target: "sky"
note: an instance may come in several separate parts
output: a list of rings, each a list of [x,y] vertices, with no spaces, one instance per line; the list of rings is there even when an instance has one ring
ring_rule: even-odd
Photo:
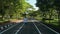
[[[38,10],[38,7],[36,7],[35,3],[36,5],[36,0],[27,0],[26,2],[30,3],[35,9],[36,10]]]

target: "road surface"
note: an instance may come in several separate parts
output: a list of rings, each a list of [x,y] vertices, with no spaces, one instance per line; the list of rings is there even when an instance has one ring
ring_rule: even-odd
[[[23,23],[19,23],[9,28],[4,31],[0,32],[0,34],[60,34],[55,32],[54,32],[40,23],[34,22],[26,22],[28,23],[21,22]]]

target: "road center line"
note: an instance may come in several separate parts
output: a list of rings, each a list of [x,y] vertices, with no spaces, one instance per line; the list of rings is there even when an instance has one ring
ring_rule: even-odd
[[[19,34],[17,33],[21,30],[24,25],[24,23],[16,32],[15,34]]]
[[[33,21],[33,23],[39,33],[40,34],[41,34],[40,30],[38,28],[35,24]]]
[[[12,28],[18,24],[14,25],[5,30],[1,32],[0,33],[1,34]]]

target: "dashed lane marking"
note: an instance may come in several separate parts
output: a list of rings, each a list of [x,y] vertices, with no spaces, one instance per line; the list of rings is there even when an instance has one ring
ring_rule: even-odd
[[[17,33],[21,30],[24,25],[24,23],[16,32],[15,34],[19,34]]]
[[[38,28],[35,24],[34,21],[33,23],[37,30],[39,34],[42,34]]]

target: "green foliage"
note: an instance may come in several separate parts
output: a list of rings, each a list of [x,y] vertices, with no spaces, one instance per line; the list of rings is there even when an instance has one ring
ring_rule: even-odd
[[[35,0],[37,1],[36,6],[40,8],[38,9],[41,11],[39,11],[41,16],[39,16],[43,18],[41,19],[45,18],[50,19],[54,19],[52,20],[48,20],[47,21],[49,24],[53,24],[52,21],[54,21],[54,24],[56,22],[56,24],[59,24],[57,20],[58,18],[60,22],[60,14],[59,16],[60,10],[60,0]],[[45,21],[47,20],[45,20],[43,20]],[[55,21],[55,20],[56,20],[57,21]]]
[[[32,7],[28,2],[27,4],[26,0],[0,0],[0,14],[2,17],[3,18],[19,18],[23,15],[20,15],[25,12],[25,10],[26,12],[28,8],[32,8]]]

